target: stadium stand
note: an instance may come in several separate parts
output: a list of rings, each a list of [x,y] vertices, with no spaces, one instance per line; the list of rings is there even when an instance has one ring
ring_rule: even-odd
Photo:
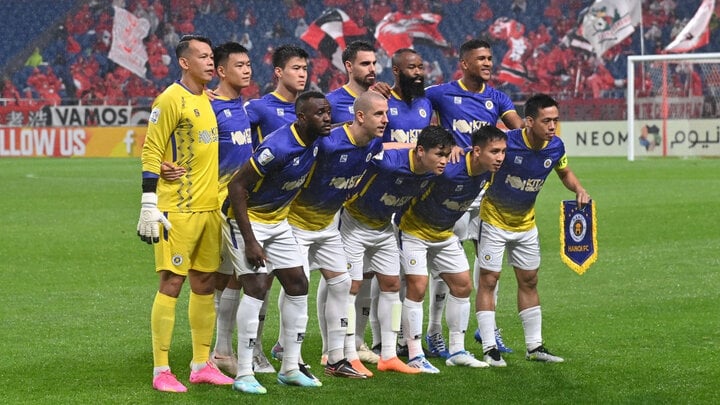
[[[528,77],[522,84],[493,83],[519,102],[532,92],[549,92],[561,100],[573,100],[565,116],[581,119],[623,118],[627,55],[657,52],[672,39],[694,14],[701,0],[643,2],[644,37],[639,30],[599,58],[570,47],[563,37],[576,28],[579,14],[592,0],[483,1],[473,0],[189,0],[53,0],[7,0],[0,3],[0,23],[10,31],[0,53],[2,104],[6,105],[30,97],[34,104],[119,104],[148,105],[156,94],[179,76],[179,70],[172,57],[179,35],[196,32],[206,35],[216,44],[230,40],[239,41],[246,35],[252,43],[251,53],[254,86],[245,97],[256,97],[272,87],[272,69],[266,55],[280,43],[298,44],[311,52],[311,86],[326,92],[343,84],[343,74],[295,34],[299,23],[311,24],[327,7],[337,7],[345,11],[351,19],[371,33],[386,14],[394,11],[438,13],[443,17],[438,29],[450,45],[446,49],[426,44],[415,45],[423,56],[433,80],[451,80],[457,76],[457,47],[468,38],[479,37],[492,42],[496,73],[512,44],[489,31],[499,19],[518,22],[514,26],[530,45],[523,58]],[[112,39],[113,5],[118,5],[150,22],[151,32],[144,42],[149,54],[146,77],[141,78],[113,62],[108,56]],[[697,52],[716,52],[720,50],[717,17],[711,23],[711,42]],[[379,74],[379,80],[392,81],[391,71],[386,68]]]

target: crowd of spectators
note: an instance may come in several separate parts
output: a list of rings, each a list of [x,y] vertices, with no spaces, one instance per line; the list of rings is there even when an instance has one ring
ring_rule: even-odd
[[[268,9],[268,2],[257,0],[91,0],[69,11],[50,41],[36,49],[17,72],[7,72],[0,84],[2,97],[6,103],[74,104],[149,104],[155,95],[179,76],[171,56],[181,35],[198,32],[208,36],[216,43],[234,39],[249,49],[253,62],[253,83],[245,92],[245,98],[254,98],[274,87],[270,55],[276,46],[283,43],[299,44],[312,52],[310,86],[321,91],[329,91],[344,84],[346,77],[330,61],[301,41],[300,36],[325,7],[336,7],[345,11],[351,19],[371,33],[384,16],[392,11],[437,13],[443,16],[439,29],[451,45],[445,49],[417,46],[425,58],[427,84],[439,83],[458,78],[456,48],[469,37],[486,38],[493,44],[496,70],[501,70],[505,55],[514,51],[513,44],[518,38],[500,40],[489,33],[490,26],[500,18],[514,22],[525,44],[518,64],[524,71],[520,82],[493,82],[495,86],[505,90],[517,101],[532,92],[548,92],[561,99],[623,98],[626,80],[626,58],[628,54],[659,53],[685,25],[697,8],[699,1],[679,2],[672,0],[643,2],[643,35],[638,32],[608,51],[600,58],[572,47],[569,37],[577,27],[580,13],[593,0],[360,0],[293,0],[273,1],[273,10]],[[113,6],[121,7],[150,22],[150,34],[143,40],[148,53],[147,76],[143,79],[113,62],[108,56],[112,40]],[[379,79],[392,81],[389,56],[379,49],[378,54]],[[706,49],[720,48],[715,40]],[[700,80],[689,71],[688,78]],[[690,90],[699,88],[693,83]],[[712,28],[717,30],[715,18]]]

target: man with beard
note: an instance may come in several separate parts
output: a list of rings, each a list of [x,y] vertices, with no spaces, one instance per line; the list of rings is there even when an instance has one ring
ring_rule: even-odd
[[[383,142],[408,142],[413,143],[417,141],[417,136],[422,129],[430,124],[432,113],[432,106],[425,96],[424,66],[422,57],[413,49],[404,48],[395,52],[392,58],[392,72],[395,80],[388,103],[388,122],[383,137]]]
[[[385,83],[376,83],[376,65],[377,61],[374,47],[366,41],[352,41],[342,53],[342,58],[348,78],[347,84],[327,94],[327,98],[332,108],[332,124],[351,122],[356,118],[353,106],[357,96],[373,88],[384,95],[389,94],[389,86]],[[361,361],[368,363],[377,363],[379,357],[368,348],[364,341],[364,333],[370,314],[371,301],[370,288],[371,283],[369,279],[365,282],[361,282],[360,286],[354,285],[350,293],[356,295],[356,342],[357,352]],[[387,88],[387,94],[383,89]]]
[[[376,65],[377,61],[374,47],[369,43],[365,41],[354,41],[348,45],[342,54],[342,60],[345,67],[348,78],[348,82],[343,86],[327,94],[327,98],[332,108],[332,122],[333,124],[353,121],[354,117],[353,104],[357,96],[369,90],[375,84],[376,74]]]
[[[394,78],[394,82],[388,102],[388,122],[383,135],[383,142],[415,143],[421,130],[430,124],[432,116],[432,107],[429,100],[425,96],[424,64],[421,55],[412,49],[402,48],[395,52],[392,58],[392,71]],[[380,351],[380,342],[379,323],[376,315],[378,294],[377,281],[373,280],[371,295],[372,300],[370,321],[372,332],[372,351],[379,355]],[[398,341],[398,356],[408,356],[407,346],[401,332]],[[404,288],[400,288],[401,301],[404,297]]]

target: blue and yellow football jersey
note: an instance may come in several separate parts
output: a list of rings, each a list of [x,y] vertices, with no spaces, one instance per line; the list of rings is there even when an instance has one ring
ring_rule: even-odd
[[[227,185],[234,172],[240,168],[249,158],[253,149],[252,145],[250,123],[243,107],[242,98],[232,99],[219,96],[211,102],[217,120],[219,136],[219,196],[221,204],[228,197]]]
[[[473,173],[470,165],[471,153],[466,149],[465,159],[456,163],[448,163],[442,175],[435,177],[427,191],[420,196],[413,199],[408,208],[400,215],[399,226],[401,231],[427,241],[441,241],[452,237],[454,225],[464,214],[474,201],[480,192],[487,184],[492,176],[492,172]]]
[[[433,109],[437,112],[440,125],[453,133],[458,146],[465,148],[471,146],[471,133],[485,125],[496,125],[499,119],[510,111],[515,111],[514,105],[507,95],[486,84],[479,92],[470,92],[460,80],[447,83],[431,86],[426,89],[426,96],[431,102]]]
[[[289,124],[280,128],[266,137],[250,158],[250,163],[261,178],[254,186],[248,196],[248,215],[251,221],[272,224],[280,222],[287,217],[290,205],[305,182],[318,152],[317,141],[310,145],[305,145],[296,132],[294,124]]]
[[[506,230],[520,232],[532,229],[535,225],[535,204],[537,196],[548,176],[553,170],[564,169],[567,165],[567,159],[563,142],[558,136],[554,137],[539,150],[533,150],[529,145],[526,135],[526,129],[516,129],[508,132],[506,157],[500,169],[496,174],[481,203],[480,216],[483,221]]]
[[[413,143],[417,141],[417,137],[422,129],[430,124],[432,116],[432,107],[429,100],[424,97],[420,97],[413,99],[410,106],[404,101],[393,91],[388,101],[388,120],[383,137],[383,142],[392,142]]]
[[[354,113],[353,104],[358,95],[351,91],[347,85],[345,85],[327,94],[326,97],[331,107],[331,120],[333,124],[338,123],[350,122],[354,120]]]
[[[244,104],[251,125],[253,146],[256,147],[263,141],[264,137],[286,124],[294,122],[296,118],[295,107],[294,103],[284,99],[278,92],[271,92],[258,99],[250,100]]]
[[[344,205],[349,214],[362,223],[373,229],[381,229],[389,224],[393,213],[398,212],[415,197],[419,195],[426,190],[435,174],[431,172],[424,174],[416,174],[413,160],[415,153],[415,149],[398,149],[394,150],[386,150],[376,156],[371,160],[371,164],[356,193]]]
[[[291,224],[299,228],[312,231],[324,229],[331,224],[336,213],[355,190],[369,166],[373,156],[382,151],[382,143],[380,138],[376,138],[364,146],[359,146],[354,143],[347,124],[340,127],[333,128],[329,136],[318,139],[318,154],[310,175],[297,198],[292,203],[288,219]]]
[[[155,99],[149,119],[147,132],[141,155],[143,178],[158,178],[157,192],[158,196],[158,207],[161,211],[174,212],[191,212],[210,211],[219,209],[218,190],[218,130],[216,118],[206,93],[195,95],[178,82],[172,84]],[[162,161],[169,161],[186,168],[186,174],[180,179],[169,183],[158,177]]]

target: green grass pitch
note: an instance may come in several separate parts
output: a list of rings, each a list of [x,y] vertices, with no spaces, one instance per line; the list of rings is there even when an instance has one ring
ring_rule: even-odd
[[[543,251],[539,288],[544,316],[543,330],[547,348],[566,359],[564,364],[530,363],[518,352],[506,356],[506,369],[457,369],[432,359],[441,374],[413,376],[382,373],[367,381],[332,379],[321,374],[317,320],[311,315],[303,353],[325,385],[317,390],[278,386],[273,375],[257,376],[270,390],[263,398],[241,395],[226,387],[190,386],[187,394],[156,393],[151,387],[150,307],[157,285],[150,246],[140,242],[135,233],[140,194],[140,164],[138,159],[0,159],[1,194],[0,293],[0,402],[7,403],[347,403],[717,403],[720,374],[720,209],[720,161],[709,159],[649,159],[629,162],[622,158],[572,158],[570,164],[598,205],[599,261],[580,277],[560,262],[558,230],[559,200],[574,198],[553,175],[548,181],[536,207]],[[515,304],[516,283],[508,270],[502,278],[497,317],[507,344],[517,350],[523,347],[522,331]],[[174,372],[187,383],[190,354],[186,286],[180,299],[171,356]],[[274,304],[270,309],[263,342],[267,352],[277,338],[277,312]],[[309,308],[313,313],[317,273],[313,274]],[[467,348],[479,356],[481,351],[468,332]],[[477,323],[472,315],[469,329],[473,331]]]

